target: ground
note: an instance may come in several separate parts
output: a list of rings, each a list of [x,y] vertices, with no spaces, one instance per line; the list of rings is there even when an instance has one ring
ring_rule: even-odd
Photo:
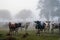
[[[18,34],[13,36],[14,40],[60,40],[60,35],[57,33],[52,33],[54,34],[48,33],[41,33],[40,37],[39,35],[38,37],[35,33],[35,31],[28,31],[29,35],[27,37],[23,38],[24,31],[21,32],[20,30]],[[8,38],[9,37],[5,35],[9,32],[8,31],[2,30],[0,30],[0,31],[0,40],[3,40]]]

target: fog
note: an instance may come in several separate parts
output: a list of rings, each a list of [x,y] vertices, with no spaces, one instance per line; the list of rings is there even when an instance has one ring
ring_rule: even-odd
[[[12,18],[12,17],[9,11],[7,10],[0,10],[0,27],[4,27],[4,28],[8,26],[8,25],[7,21],[8,23]]]
[[[15,21],[13,19],[16,19],[17,20],[20,19],[20,20],[27,20],[28,19],[30,20],[31,19],[31,20],[50,20],[53,19],[54,20],[54,17],[55,19],[59,19],[60,18],[60,1],[59,0],[30,0],[28,1],[28,0],[25,1],[25,0],[23,0],[21,1],[21,0],[10,0],[10,1],[9,0],[3,1],[2,0],[0,1],[1,4],[0,5],[1,7],[0,8],[1,10],[3,9],[4,11],[6,9],[11,12],[10,13],[7,12],[8,13],[7,15],[9,15],[9,16],[4,16],[5,15],[7,14],[3,12],[4,14],[0,14],[3,15],[3,16],[2,15],[0,19],[4,19],[4,20],[7,19],[7,20],[10,19],[9,16],[11,16],[12,19],[12,21]],[[38,9],[38,10],[37,10]],[[10,15],[11,14],[11,15]],[[2,18],[3,17],[3,18]]]
[[[30,1],[26,0],[21,0],[23,1],[19,0],[3,0],[5,1],[0,0],[0,22],[9,22],[9,21],[14,22],[27,21],[33,21],[37,20],[46,21],[46,20],[51,21],[60,22],[60,0],[28,0]],[[4,24],[5,24],[6,23],[4,23]],[[1,23],[1,25],[2,25],[2,24]]]
[[[60,17],[60,1],[58,0],[39,0],[38,5],[38,9],[41,9],[40,13],[40,17],[43,15],[47,20],[54,19],[56,17]]]
[[[12,19],[11,16],[10,12],[7,10],[0,10],[0,22],[5,22],[6,20],[6,22]]]
[[[26,19],[30,19],[34,17],[33,12],[30,10],[24,9],[22,10],[16,14],[15,18],[20,20],[27,21],[29,21]]]

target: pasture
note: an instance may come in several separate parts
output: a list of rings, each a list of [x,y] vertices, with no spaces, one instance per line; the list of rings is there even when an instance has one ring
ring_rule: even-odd
[[[26,37],[24,39],[23,36],[25,33],[24,31],[21,32],[20,30],[19,33],[16,35],[12,36],[12,40],[60,40],[60,35],[57,33],[52,33],[54,34],[50,33],[45,33],[41,32],[40,36],[37,36],[35,31],[33,30],[34,31],[31,30],[27,32],[30,34]],[[7,36],[8,31],[4,30],[0,30],[0,40],[8,40],[9,36]],[[11,38],[11,37],[10,36],[10,38]]]

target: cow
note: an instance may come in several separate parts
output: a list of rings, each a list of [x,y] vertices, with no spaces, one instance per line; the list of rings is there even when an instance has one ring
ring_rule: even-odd
[[[49,32],[50,28],[50,22],[48,21],[46,21],[45,24],[44,32]]]
[[[40,32],[44,29],[46,24],[44,22],[40,21],[35,21],[36,25],[36,27],[35,27],[37,30],[37,35],[40,35]]]
[[[52,25],[52,29],[51,30],[53,34],[54,30],[55,29],[59,29],[59,34],[60,32],[60,23],[53,23]]]
[[[60,22],[59,24],[59,35],[60,33]]]
[[[27,33],[28,25],[29,27],[30,22],[26,22],[25,24],[23,23],[17,23],[11,24],[13,23],[9,22],[9,33],[11,34],[15,33],[16,34],[18,33],[18,29],[21,28],[22,31],[22,28],[25,28],[25,32]],[[24,24],[24,25],[23,26],[23,24]]]
[[[9,33],[11,34],[18,33],[18,30],[20,26],[21,28],[21,23],[17,23],[11,24],[13,23],[9,22]]]
[[[14,29],[15,31],[15,24],[12,24],[10,21],[9,24],[9,34],[11,34],[12,36]]]

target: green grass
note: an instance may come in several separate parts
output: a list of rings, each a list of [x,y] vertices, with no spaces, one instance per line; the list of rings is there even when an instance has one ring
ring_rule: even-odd
[[[19,31],[18,35],[12,37],[15,38],[17,39],[15,40],[60,40],[60,35],[55,33],[54,34],[48,33],[41,33],[40,36],[36,36],[35,31],[28,31],[29,35],[25,38],[22,37],[25,32],[24,31],[20,32],[22,31]],[[2,33],[2,36],[0,35],[0,39],[4,39],[8,37],[8,36],[5,35],[9,32],[7,31],[3,31],[5,30],[1,31],[0,32],[1,35]]]

